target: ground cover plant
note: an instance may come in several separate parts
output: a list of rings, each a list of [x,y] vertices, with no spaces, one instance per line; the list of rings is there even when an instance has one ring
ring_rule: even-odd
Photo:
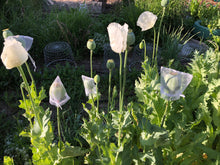
[[[88,58],[90,50],[90,72],[86,73],[82,68],[76,69],[69,65],[57,66],[53,69],[45,69],[35,73],[29,67],[26,59],[31,58],[28,54],[30,37],[20,36],[15,36],[8,30],[3,31],[4,41],[4,46],[1,58],[4,65],[2,69],[9,69],[3,74],[13,78],[9,82],[2,81],[2,89],[7,88],[9,92],[5,92],[5,100],[10,103],[10,99],[15,100],[19,99],[20,114],[24,116],[21,123],[19,116],[16,123],[7,122],[0,128],[9,127],[16,127],[17,131],[5,139],[4,149],[6,149],[4,160],[4,164],[93,164],[219,164],[220,145],[219,140],[219,99],[220,95],[219,68],[219,61],[220,57],[219,50],[210,49],[204,53],[194,52],[192,62],[180,69],[176,64],[175,49],[178,43],[182,40],[181,35],[182,30],[171,31],[161,30],[169,7],[169,1],[163,0],[157,3],[158,10],[162,12],[160,16],[145,10],[134,16],[129,17],[130,22],[134,21],[131,26],[138,25],[132,29],[139,29],[138,41],[136,41],[128,24],[123,19],[115,18],[106,26],[111,48],[114,52],[119,54],[120,67],[116,70],[114,60],[108,60],[106,66],[109,72],[103,81],[103,75],[99,76],[93,68],[93,58],[97,45],[96,40],[88,39],[82,47],[87,47],[86,51]],[[137,72],[127,73],[127,58],[130,47],[136,42],[143,53],[142,70],[141,74]],[[170,52],[157,51],[167,37],[171,46],[172,55],[161,63],[159,57]],[[62,37],[68,39],[68,20],[65,24],[59,22],[62,33]],[[148,39],[153,42],[153,51],[148,58],[146,50],[146,43]],[[20,89],[21,94],[17,94],[16,99],[8,95],[17,85],[16,94]],[[152,31],[152,38],[144,38],[148,31]],[[65,20],[68,14],[64,12],[59,15]],[[133,78],[139,77],[135,82],[135,89],[133,82],[129,76]],[[136,97],[132,96],[131,87],[135,90]],[[102,104],[102,97],[107,100],[106,104]],[[113,22],[120,19],[119,23]],[[6,118],[4,114],[0,118]]]

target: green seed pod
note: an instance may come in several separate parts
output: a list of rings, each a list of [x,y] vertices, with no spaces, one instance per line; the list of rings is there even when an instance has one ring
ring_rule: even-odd
[[[99,75],[95,75],[94,80],[94,81],[97,85],[100,81],[100,76]]]
[[[133,45],[135,42],[135,34],[134,34],[132,29],[130,29],[128,30],[127,41],[127,46]]]
[[[164,80],[168,88],[171,92],[176,93],[174,92],[180,88],[179,84],[180,84],[178,76],[178,74],[167,74],[166,76],[165,74]]]
[[[113,59],[109,59],[106,64],[106,67],[110,70],[114,69],[115,67],[115,63]]]
[[[139,48],[142,49],[144,48],[144,41],[141,41],[139,45]]]
[[[8,29],[1,30],[4,32],[2,34],[4,39],[5,39],[10,36],[13,36],[13,34],[9,29]]]
[[[161,0],[161,5],[162,7],[166,7],[169,3],[169,0]]]
[[[93,39],[89,39],[87,42],[87,48],[90,50],[94,50],[96,48],[96,44],[94,40]]]

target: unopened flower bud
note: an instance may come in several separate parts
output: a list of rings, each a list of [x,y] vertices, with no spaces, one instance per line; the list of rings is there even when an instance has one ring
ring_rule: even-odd
[[[139,45],[139,48],[142,49],[144,48],[144,41],[141,41]]]
[[[65,89],[58,75],[57,77],[52,84],[49,91],[50,99],[50,104],[54,105],[58,107],[60,107],[66,103],[70,98],[67,94]]]
[[[100,76],[99,75],[95,75],[94,80],[94,81],[97,85],[100,81]]]
[[[92,94],[96,94],[96,86],[93,78],[92,78],[82,75],[83,85],[84,83],[85,92],[86,96],[88,96]]]
[[[164,76],[164,80],[166,84],[168,89],[173,93],[176,93],[174,92],[180,88],[180,82],[179,77],[177,73],[173,73],[171,74],[166,74],[168,75]]]
[[[113,89],[112,96],[113,98],[117,96],[117,87],[115,85]]]
[[[2,29],[3,33],[2,34],[4,39],[5,39],[9,36],[13,36],[13,33],[8,29],[4,29],[3,31]]]
[[[106,64],[106,67],[110,70],[114,69],[115,67],[115,63],[113,59],[109,59]]]
[[[133,45],[135,42],[135,35],[132,30],[133,29],[129,29],[128,31],[127,40],[127,46]]]
[[[169,0],[161,0],[161,5],[162,7],[166,7],[169,3]]]
[[[93,39],[89,39],[87,42],[87,48],[90,50],[94,50],[96,48],[96,44],[94,40]]]

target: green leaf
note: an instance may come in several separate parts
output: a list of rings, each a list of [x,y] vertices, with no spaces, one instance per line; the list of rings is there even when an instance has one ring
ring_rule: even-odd
[[[18,135],[20,136],[27,137],[31,137],[31,136],[30,132],[27,132],[23,131]]]
[[[12,158],[8,156],[4,156],[4,165],[14,165],[14,163],[13,158]]]
[[[66,144],[64,145],[65,147],[64,151],[61,152],[61,154],[64,159],[70,157],[76,157],[86,155],[84,154],[88,153],[89,150],[85,149],[85,150],[80,147],[78,147],[70,146]]]

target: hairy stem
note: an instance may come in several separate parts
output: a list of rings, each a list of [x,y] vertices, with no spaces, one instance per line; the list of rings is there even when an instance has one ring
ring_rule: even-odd
[[[163,7],[162,17],[161,18],[158,31],[157,39],[156,50],[155,63],[154,63],[156,66],[157,62],[158,49],[159,43],[160,33],[161,27],[163,20],[165,12],[165,9],[167,8]]]
[[[60,118],[59,111],[59,107],[57,107],[57,125],[58,131],[59,145],[59,152],[61,152],[61,141],[62,143],[61,139],[60,126]]]
[[[25,83],[26,88],[28,92],[29,98],[30,98],[32,107],[36,118],[38,122],[41,129],[42,129],[42,124],[40,118],[39,120],[39,116],[36,111],[34,102],[31,94],[31,90],[26,77],[22,68],[22,66],[18,66],[17,68],[20,73],[24,83]]]
[[[30,70],[29,65],[28,66],[27,62],[25,62],[26,67],[32,82],[34,85],[34,87],[37,95],[37,92],[35,82]]]
[[[93,76],[93,71],[92,60],[93,50],[90,50],[90,73],[91,71],[90,75],[92,79]]]
[[[109,69],[109,83],[108,96],[108,113],[110,109],[110,107],[111,93],[111,79],[112,71],[113,70]]]

